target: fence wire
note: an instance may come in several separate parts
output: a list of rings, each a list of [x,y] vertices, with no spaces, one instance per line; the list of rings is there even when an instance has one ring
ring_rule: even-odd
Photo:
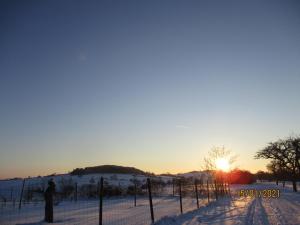
[[[101,182],[95,181],[80,185],[68,181],[57,186],[54,196],[53,207],[53,212],[54,222],[58,224],[87,225],[96,225],[100,224],[107,225],[147,225],[152,223],[150,202],[148,184],[146,179],[142,180],[133,180],[127,185],[121,185],[121,181],[115,180],[115,184],[111,184],[109,179],[104,179],[101,193]],[[206,206],[208,202],[216,200],[221,197],[229,194],[228,185],[199,180],[177,179],[166,181],[154,177],[150,179],[152,205],[154,221],[157,221],[166,216],[173,216],[188,212]],[[21,182],[18,187],[0,188],[0,225],[24,224],[38,224],[44,222],[45,210],[45,205],[44,194],[46,187],[44,184],[31,183],[25,184],[23,189]],[[102,212],[100,209],[100,198],[102,198]],[[103,219],[100,221],[100,213]]]

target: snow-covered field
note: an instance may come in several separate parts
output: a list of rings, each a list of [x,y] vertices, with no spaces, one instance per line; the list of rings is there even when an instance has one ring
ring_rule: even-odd
[[[130,180],[134,178],[144,183],[146,181],[146,177],[142,175],[138,175],[134,177],[133,175],[129,174],[92,174],[80,176],[67,174],[58,175],[45,177],[37,177],[29,178],[25,179],[25,187],[34,187],[39,186],[45,188],[47,187],[47,182],[51,179],[56,183],[57,189],[59,189],[59,185],[62,180],[71,182],[76,183],[80,186],[84,184],[89,184],[92,179],[97,183],[100,179],[100,177],[103,177],[105,181],[112,185],[126,187],[133,184]],[[13,193],[13,198],[18,199],[22,188],[23,179],[15,179],[13,180],[0,180],[0,196],[4,196],[8,198],[12,197],[11,196],[11,190]],[[170,177],[161,177],[166,181],[171,179]]]
[[[22,185],[22,180],[12,180],[0,181],[0,207],[0,225],[5,224],[9,225],[14,224],[43,224],[44,210],[44,203],[40,197],[38,201],[35,200],[24,201],[24,197],[19,211],[18,207]],[[137,207],[134,206],[134,200],[133,196],[104,198],[103,203],[103,224],[111,224],[115,225],[120,224],[151,224],[151,220],[149,202],[147,195],[137,196]],[[81,225],[98,224],[99,214],[99,201],[97,198],[89,199],[79,197],[75,203],[74,198],[61,200],[54,208],[54,220],[56,224],[79,224]],[[46,184],[49,179],[52,178],[59,189],[61,180],[72,180],[72,182],[78,184],[78,190],[81,185],[90,184],[92,178],[96,182],[100,180],[100,177],[104,177],[104,181],[111,185],[126,189],[129,185],[133,185],[132,180],[134,178],[139,180],[144,185],[147,177],[141,175],[135,176],[128,174],[98,174],[79,176],[71,176],[66,174],[52,177],[40,177],[26,179],[24,191],[34,187],[40,187]],[[164,191],[161,197],[153,196],[153,204],[155,220],[158,220],[165,216],[178,215],[180,211],[179,196],[171,197],[172,187],[168,186]],[[197,204],[195,199],[187,196],[183,201],[183,208],[184,212],[190,211],[196,209]],[[161,176],[154,179],[159,179],[166,183],[172,180],[172,177],[166,176]],[[206,200],[200,201],[204,206]]]
[[[90,174],[81,176],[65,174],[61,174],[63,175],[59,175],[44,177],[37,177],[29,178],[25,179],[24,191],[22,199],[24,202],[27,192],[34,189],[45,190],[48,182],[51,178],[56,184],[56,191],[61,193],[62,184],[66,185],[71,185],[75,190],[75,183],[78,187],[78,196],[82,192],[81,188],[85,185],[92,185],[96,188],[99,181],[102,176],[104,179],[104,186],[110,185],[116,187],[120,190],[126,191],[128,187],[134,185],[133,179],[139,181],[140,185],[144,184],[145,186],[147,177],[143,175],[121,174]],[[22,190],[23,180],[21,179],[14,179],[12,180],[0,180],[0,208],[4,201],[14,201],[17,206],[20,199]],[[169,176],[156,176],[155,179],[161,180],[165,183],[170,182],[173,178]],[[36,192],[35,195],[30,201],[43,200],[42,194],[38,195]],[[75,196],[72,193],[70,197]]]
[[[259,183],[251,185],[231,185],[232,198],[227,197],[221,198],[208,204],[206,197],[204,195],[200,200],[200,208],[197,210],[195,198],[187,197],[183,197],[183,209],[184,213],[180,214],[179,198],[170,196],[154,197],[153,199],[155,220],[157,225],[176,225],[183,224],[187,225],[208,224],[221,224],[228,225],[237,224],[290,225],[300,224],[300,194],[292,192],[290,183],[287,183],[284,189],[280,183],[279,187],[272,183]],[[104,198],[103,205],[103,224],[112,225],[142,225],[151,224],[149,201],[147,196],[138,196],[137,201],[137,205],[135,208],[133,197],[124,197]],[[98,224],[99,214],[99,200],[95,199],[78,199],[78,202],[72,201],[64,200],[54,207],[54,224],[91,225]],[[23,225],[36,225],[43,224],[44,206],[44,202],[38,202],[22,203],[22,208],[18,211],[18,201],[14,207],[12,202],[8,201],[5,206],[0,204],[0,225],[10,225],[14,224]],[[237,194],[240,189],[255,189],[259,190],[276,188],[281,190],[281,196],[278,198],[261,198],[241,197]],[[127,186],[131,184],[132,175],[121,175],[115,176],[108,173],[105,177],[107,181],[120,186]],[[11,181],[0,181],[0,189],[7,190],[14,189],[17,197],[19,194],[22,182],[19,180]],[[81,177],[71,177],[80,184],[89,183],[91,178],[98,179],[100,178],[97,176],[90,175]],[[40,184],[42,178],[35,178],[27,181],[33,184]],[[141,176],[137,178],[144,182],[145,177]],[[54,181],[58,182],[61,177],[57,176]],[[161,178],[167,181],[171,179],[170,177]],[[9,199],[10,192],[5,196]]]
[[[149,201],[147,198],[138,198],[136,208],[132,198],[104,199],[103,206],[103,224],[107,224],[116,225],[120,224],[137,225],[142,225],[151,224]],[[54,220],[55,224],[63,224],[94,225],[98,224],[99,214],[98,212],[99,208],[99,200],[89,200],[87,201],[67,202],[63,202],[54,207]],[[44,203],[39,203],[37,204],[30,204],[24,205],[20,211],[16,208],[6,206],[5,208],[0,209],[0,225],[22,224],[24,225],[43,224]],[[157,197],[153,199],[155,220],[158,220],[166,216],[179,215],[180,211],[179,201],[178,197]],[[189,198],[185,198],[183,201],[183,210],[186,212],[191,211],[196,209],[196,203],[195,199]],[[201,205],[206,205],[206,200],[200,201]]]

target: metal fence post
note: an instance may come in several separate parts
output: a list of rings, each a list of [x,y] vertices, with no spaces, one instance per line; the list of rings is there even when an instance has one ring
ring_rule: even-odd
[[[97,197],[100,197],[100,181],[98,181],[97,183],[97,187],[96,194],[97,192]]]
[[[229,182],[225,183],[226,187],[226,194],[229,195],[229,187],[228,183]]]
[[[19,204],[19,211],[21,208],[21,204],[23,196],[24,187],[25,183],[25,179],[23,179],[22,189],[21,192]]]
[[[207,179],[207,192],[208,204],[210,202],[210,198],[209,185],[209,181]]]
[[[103,177],[100,178],[100,183],[99,198],[99,225],[102,225],[103,216],[102,218],[103,210]]]
[[[175,195],[175,190],[174,183],[174,179],[173,177],[172,182],[173,194],[173,198]]]
[[[183,213],[182,202],[182,193],[181,184],[181,180],[179,180],[179,191],[180,203],[180,207],[181,215]]]
[[[224,196],[224,192],[223,179],[220,184],[220,195],[223,196]]]
[[[137,193],[137,185],[135,181],[134,188],[134,206],[136,207]]]
[[[149,201],[150,208],[151,218],[152,223],[154,223],[154,216],[153,207],[152,198],[151,189],[151,185],[150,178],[147,178],[147,185],[148,189]]]
[[[199,210],[199,204],[198,191],[197,184],[197,180],[195,180],[195,191],[196,197],[197,207]]]
[[[74,195],[75,199],[75,202],[77,202],[78,188],[77,181],[75,184],[75,197]]]
[[[228,193],[231,198],[231,194],[230,185],[228,182],[227,186],[228,184]]]
[[[217,201],[218,199],[218,189],[216,180],[214,181],[215,189],[215,195]]]
[[[13,187],[11,187],[10,200],[11,202],[13,199]]]

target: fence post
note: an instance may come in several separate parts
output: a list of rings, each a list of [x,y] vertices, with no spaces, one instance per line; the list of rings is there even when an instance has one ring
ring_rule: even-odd
[[[179,191],[180,203],[180,207],[181,215],[183,213],[182,204],[182,193],[181,184],[181,180],[179,180]]]
[[[209,181],[207,179],[207,192],[208,204],[210,202],[210,198],[209,185]]]
[[[21,208],[21,204],[23,196],[24,187],[25,183],[25,179],[23,179],[22,189],[21,192],[19,204],[19,211]]]
[[[229,190],[229,183],[228,182],[226,183],[227,189],[227,195],[230,195]]]
[[[136,204],[137,192],[137,185],[135,181],[134,188],[134,205],[136,208]]]
[[[75,202],[77,202],[78,188],[77,181],[75,184],[75,197],[74,195],[75,199]]]
[[[97,191],[96,194],[97,192],[97,197],[100,197],[100,181],[98,181],[97,184]]]
[[[13,187],[11,187],[10,199],[12,202],[13,196]]]
[[[55,184],[53,180],[52,179],[48,181],[48,186],[44,194],[45,200],[45,221],[48,223],[53,223],[53,215],[54,217],[53,210],[53,197],[55,190]]]
[[[221,196],[224,196],[224,192],[223,179],[220,184],[220,192]]]
[[[147,178],[148,193],[149,197],[150,210],[151,216],[151,220],[153,224],[154,222],[154,216],[153,207],[152,198],[151,189],[151,185],[150,178]]]
[[[224,194],[223,181],[221,181],[220,186],[220,191],[222,197]]]
[[[172,180],[173,194],[173,198],[175,196],[175,192],[174,181],[174,177]]]
[[[197,207],[199,210],[199,204],[198,191],[197,184],[197,180],[195,180],[195,191],[196,197]]]
[[[218,192],[217,183],[215,179],[214,183],[215,187],[215,195],[217,201],[218,199]]]
[[[102,225],[102,221],[103,207],[103,177],[100,178],[100,183],[99,198],[99,225]]]

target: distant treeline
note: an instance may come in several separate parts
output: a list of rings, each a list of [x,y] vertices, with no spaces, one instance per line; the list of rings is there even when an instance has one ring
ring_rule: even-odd
[[[146,175],[153,175],[153,174],[146,172],[143,171],[133,167],[128,167],[112,165],[103,165],[99,166],[90,167],[82,168],[77,168],[73,170],[70,174],[73,175],[82,175],[99,173],[103,173],[122,174],[127,174]]]

